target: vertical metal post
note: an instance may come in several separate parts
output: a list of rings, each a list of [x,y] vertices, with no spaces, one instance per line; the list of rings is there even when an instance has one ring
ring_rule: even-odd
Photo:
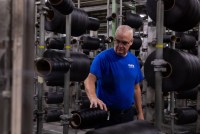
[[[78,0],[78,8],[80,8],[80,0]]]
[[[77,90],[75,91],[79,91],[78,90],[76,86],[77,86],[77,81],[75,84],[75,89]],[[78,0],[78,8],[80,8],[80,0]],[[76,128],[75,130],[75,134],[79,133],[78,132]],[[78,92],[77,92],[76,93],[76,100],[75,100],[76,102],[77,98]],[[77,107],[77,103],[75,102],[75,106]],[[91,32],[91,31],[90,30],[90,32]],[[68,90],[69,90],[69,89],[68,88]],[[70,104],[69,103],[69,105],[70,105]]]
[[[77,82],[75,82],[74,89],[76,94],[75,99],[75,110],[79,110],[80,108],[78,104],[80,100],[79,97],[80,99],[80,91],[81,89],[79,87],[79,83]],[[75,129],[75,134],[78,134],[78,129]]]
[[[37,134],[42,134],[43,124],[43,95],[44,81],[42,77],[38,76],[37,81],[38,79],[37,85],[38,83],[38,90],[37,88],[38,93],[37,95],[38,99],[37,106],[38,111],[37,122]],[[40,57],[41,57],[44,52],[45,48],[45,31],[44,29],[45,17],[43,13],[43,7],[45,4],[45,0],[41,0],[40,2],[41,2],[39,6],[40,18],[40,35],[39,42],[37,50],[37,56]]]
[[[13,70],[12,75],[12,100],[11,98],[12,104],[12,109],[11,114],[12,112],[11,125],[11,134],[31,134],[33,130],[33,99],[30,98],[33,97],[33,90],[31,90],[33,87],[33,83],[34,71],[33,67],[34,57],[34,21],[34,1],[28,0],[14,0],[16,1],[12,1],[12,31],[13,49],[12,47],[13,53],[12,61],[13,67],[12,65]]]
[[[197,107],[196,107],[199,112],[198,113],[198,118],[197,122],[196,133],[200,133],[200,112],[199,114],[200,110],[200,84],[198,88],[199,90],[198,89],[197,100]],[[198,31],[199,29],[198,38],[198,57],[200,60],[200,24],[199,22],[199,26]]]
[[[44,25],[45,21],[45,17],[43,13],[43,6],[45,6],[45,0],[41,0],[40,9],[40,44],[38,46],[38,52],[37,50],[38,53],[37,54],[39,57],[42,56],[43,53],[45,48],[45,32],[44,28],[45,30]]]
[[[75,84],[74,88],[76,92],[75,102],[76,108],[75,106],[75,110],[79,110],[79,105],[78,104],[80,99],[80,95],[81,89],[79,87],[79,83],[77,82],[75,82]]]
[[[12,70],[11,65],[11,50],[12,44],[11,46],[12,40],[11,42],[12,36],[11,34],[12,30],[11,31],[12,23],[11,19],[12,13],[12,1],[10,0],[8,0],[9,14],[9,21],[8,26],[9,24],[8,34],[9,38],[4,41],[5,54],[4,57],[4,76],[6,81],[5,82],[4,90],[2,92],[2,96],[4,100],[3,117],[3,134],[9,134],[10,132],[10,127],[11,107],[11,75]]]
[[[70,84],[70,70],[65,74],[64,89],[64,113],[65,115],[69,115],[70,98],[70,92],[69,88]],[[65,56],[66,58],[70,58],[70,52],[71,44],[70,46],[71,34],[71,14],[70,14],[66,16],[66,37],[65,52]],[[68,123],[64,123],[63,126],[63,134],[68,134],[68,130],[69,128]]]
[[[114,38],[116,29],[117,25],[117,22],[115,18],[113,21],[112,19],[112,35]],[[112,0],[112,13],[116,13],[117,15],[117,5],[116,0]]]
[[[120,1],[120,11],[119,15],[120,13],[119,21],[119,25],[122,25],[122,18],[123,20],[122,16],[123,18],[122,13],[122,9],[123,11],[122,6],[123,1],[121,0]]]
[[[170,107],[171,111],[171,134],[174,134],[174,119],[175,115],[174,110],[175,106],[174,97],[174,93],[173,90],[170,94],[170,98],[171,97],[170,99],[171,103],[170,101],[170,106],[171,108]]]
[[[107,16],[111,15],[110,14],[110,0],[107,0]],[[107,21],[107,37],[109,37],[109,21]]]
[[[158,0],[157,3],[157,13],[156,28],[157,30],[156,35],[157,39],[156,50],[156,59],[163,59],[163,27],[164,11],[164,5],[163,0]],[[161,129],[162,117],[162,72],[160,71],[156,71],[155,74],[155,102],[156,106],[155,111],[156,119],[155,117],[156,125],[159,129]]]
[[[11,58],[10,60],[11,56],[10,53],[11,53],[10,49],[11,47],[10,41],[6,41],[5,44],[5,50],[6,50],[4,58],[4,68],[5,74],[4,74],[6,81],[5,89],[2,93],[2,95],[4,99],[4,106],[3,111],[4,109],[3,130],[3,134],[9,134],[10,128],[9,129],[10,121],[10,100],[11,96],[10,87],[11,69],[11,65],[10,67],[11,63],[10,65]]]
[[[38,15],[38,11],[40,10],[38,10],[40,6],[41,2],[40,4],[40,1],[36,1],[38,2],[35,2],[35,26],[36,24],[35,29],[35,51],[34,49],[35,53],[34,55],[36,59],[37,55],[38,51],[37,53],[38,49],[37,48],[39,44],[39,40],[38,35],[39,37],[38,33],[39,35],[40,27],[39,29],[40,25],[38,21],[38,17],[41,17],[39,16]]]
[[[170,105],[171,109],[170,107],[171,113],[171,134],[174,134],[174,121],[175,115],[174,111],[175,105],[175,94],[173,90],[170,94],[170,102],[171,100]],[[172,44],[172,49],[175,49],[175,41],[173,41]],[[173,32],[172,35],[175,35],[175,32]]]
[[[200,60],[200,24],[199,22],[199,26],[198,31],[199,29],[198,38],[198,56]]]
[[[132,4],[132,5],[131,9],[132,8],[131,12],[136,14],[136,8],[135,4]]]

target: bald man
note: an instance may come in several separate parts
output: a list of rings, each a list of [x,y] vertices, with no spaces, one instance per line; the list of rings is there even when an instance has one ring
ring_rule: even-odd
[[[99,53],[94,59],[92,63],[90,68],[90,72],[88,76],[84,82],[87,95],[90,101],[90,106],[91,108],[95,107],[99,107],[104,110],[109,111],[110,115],[109,120],[105,123],[98,127],[103,127],[131,121],[134,119],[134,113],[133,106],[136,106],[137,112],[137,118],[142,120],[144,119],[142,107],[141,95],[141,91],[139,83],[144,79],[143,77],[137,57],[130,52],[129,51],[130,46],[133,44],[133,40],[134,30],[130,27],[126,25],[120,25],[117,29],[115,34],[114,43],[114,48],[110,48]],[[95,86],[96,81],[97,85]]]

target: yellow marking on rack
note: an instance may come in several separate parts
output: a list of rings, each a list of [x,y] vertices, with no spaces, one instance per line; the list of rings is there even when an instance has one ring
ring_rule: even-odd
[[[156,48],[163,48],[165,46],[162,44],[156,44]]]

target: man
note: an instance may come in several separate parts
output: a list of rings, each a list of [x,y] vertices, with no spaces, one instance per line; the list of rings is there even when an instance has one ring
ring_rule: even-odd
[[[84,82],[86,92],[91,104],[90,107],[100,107],[100,108],[110,112],[110,117],[109,121],[102,126],[101,127],[117,124],[125,122],[132,121],[134,116],[133,105],[135,105],[137,110],[137,118],[142,120],[144,119],[142,107],[141,96],[141,91],[139,83],[143,80],[142,72],[141,72],[139,63],[136,56],[135,56],[128,51],[133,42],[133,34],[134,32],[132,28],[126,25],[120,25],[117,29],[115,35],[114,43],[114,47],[106,50],[97,55],[94,59],[90,68],[90,72],[88,76]],[[97,89],[95,84],[97,81]]]

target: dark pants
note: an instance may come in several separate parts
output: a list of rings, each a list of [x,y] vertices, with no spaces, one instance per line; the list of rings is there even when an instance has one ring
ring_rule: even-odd
[[[131,108],[124,110],[120,111],[120,110],[109,109],[110,113],[109,120],[106,120],[108,121],[101,123],[103,124],[100,124],[96,127],[94,128],[98,129],[96,128],[100,128],[104,127],[118,124],[127,122],[135,120],[134,119],[134,112],[133,108]]]

